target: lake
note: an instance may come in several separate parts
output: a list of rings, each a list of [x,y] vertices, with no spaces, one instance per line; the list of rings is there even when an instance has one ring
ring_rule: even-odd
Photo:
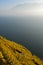
[[[42,59],[43,59],[43,17],[34,16],[36,17],[32,16],[34,17],[30,16],[24,17],[26,16],[22,17],[4,17],[0,16],[0,35],[1,35],[7,38],[8,39],[16,42],[23,45],[29,49],[32,53],[36,55]]]

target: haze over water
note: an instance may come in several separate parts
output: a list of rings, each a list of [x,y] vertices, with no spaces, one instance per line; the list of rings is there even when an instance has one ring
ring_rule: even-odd
[[[28,48],[32,53],[37,55],[38,56],[42,59],[43,59],[43,17],[41,16],[42,17],[36,16],[35,17],[33,16],[19,17],[15,16],[17,17],[1,17],[0,15],[0,35],[1,35],[11,40],[21,44]]]

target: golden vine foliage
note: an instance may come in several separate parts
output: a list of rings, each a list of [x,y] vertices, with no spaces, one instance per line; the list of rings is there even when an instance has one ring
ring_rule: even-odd
[[[39,60],[41,59],[36,56],[31,54],[33,53],[30,52],[30,51],[23,46],[12,41],[7,40],[7,39],[2,37],[1,35],[0,38],[0,65],[43,65],[43,60]]]

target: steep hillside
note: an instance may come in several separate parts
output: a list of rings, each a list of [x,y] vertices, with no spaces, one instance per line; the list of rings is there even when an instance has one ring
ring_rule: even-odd
[[[7,39],[2,37],[1,35],[0,38],[0,65],[43,65],[43,60],[39,60],[41,59],[36,56],[31,54],[33,53],[30,52],[30,51],[23,46],[12,41],[7,40]]]

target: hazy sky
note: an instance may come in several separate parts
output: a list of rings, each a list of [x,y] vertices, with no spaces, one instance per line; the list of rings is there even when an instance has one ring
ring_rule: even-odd
[[[43,0],[0,0],[0,16],[7,15],[43,15]]]

